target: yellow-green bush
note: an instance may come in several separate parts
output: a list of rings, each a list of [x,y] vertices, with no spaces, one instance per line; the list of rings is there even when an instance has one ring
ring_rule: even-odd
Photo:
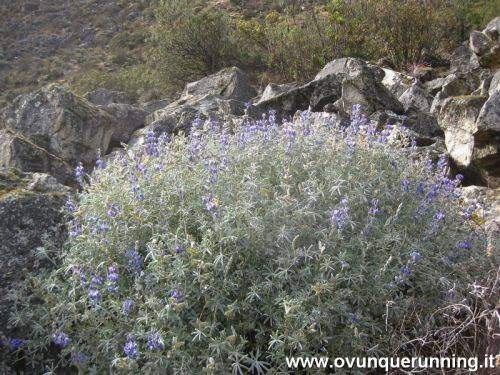
[[[357,45],[358,49],[364,51],[365,58],[377,59],[381,57],[387,57],[397,68],[404,69],[414,64],[422,62],[428,57],[432,57],[444,54],[461,43],[468,35],[470,29],[481,27],[494,16],[497,6],[493,0],[446,0],[431,2],[416,0],[369,0],[354,2],[347,0],[332,0],[326,10],[330,15],[332,38],[343,38],[348,41],[344,45],[348,46]],[[347,54],[354,52],[348,49]]]

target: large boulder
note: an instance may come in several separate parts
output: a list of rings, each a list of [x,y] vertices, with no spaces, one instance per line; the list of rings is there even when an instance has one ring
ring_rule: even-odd
[[[389,125],[401,125],[409,130],[417,143],[417,146],[427,146],[435,143],[438,137],[442,136],[443,132],[440,128],[435,117],[427,113],[412,108],[403,115],[399,115],[391,111],[376,111],[370,116],[370,120],[374,122],[378,129],[382,129]]]
[[[260,118],[263,113],[252,105],[233,99],[222,99],[216,96],[208,95],[197,100],[191,100],[186,103],[181,100],[172,103],[148,116],[146,120],[147,126],[136,131],[132,134],[129,144],[131,150],[136,149],[145,142],[148,133],[152,131],[157,135],[164,133],[169,134],[176,134],[180,133],[189,134],[195,122],[201,124],[210,119],[220,122],[224,122],[229,126],[233,126],[247,116],[254,118]]]
[[[434,96],[435,95],[440,92],[443,86],[450,80],[453,75],[450,75],[446,77],[440,77],[424,83],[424,86],[429,93]]]
[[[309,103],[310,109],[313,111],[323,111],[328,104],[333,104],[341,97],[342,93],[342,83],[341,76],[331,75],[322,79],[312,82],[311,85],[314,86],[311,95]]]
[[[209,118],[230,121],[233,116],[241,116],[252,107],[248,102],[256,96],[256,91],[250,84],[247,75],[237,67],[224,69],[200,80],[186,85],[179,99],[150,114],[146,118],[146,127],[138,130],[132,135],[130,144],[133,148],[142,144],[148,132],[153,131],[157,134],[165,133],[174,134],[181,132],[189,133],[194,120],[199,119],[203,121]]]
[[[498,90],[492,94],[484,104],[481,110],[477,119],[476,123],[478,130],[484,133],[496,134],[500,135],[500,92]]]
[[[358,59],[352,58],[340,58],[332,61],[326,64],[320,72],[316,75],[314,80],[319,80],[324,78],[330,75],[337,75],[342,74],[346,75],[350,73],[351,69],[356,65],[361,65],[365,64],[364,61]]]
[[[354,58],[349,57],[343,58],[336,59],[326,64],[320,72],[316,76],[314,80],[317,81],[322,79],[328,76],[335,75],[350,75],[356,72],[362,67],[369,69],[376,79],[380,81],[385,77],[386,73],[384,69],[376,65],[369,64],[362,60]]]
[[[257,102],[255,106],[259,112],[266,112],[272,110],[277,112],[279,117],[292,117],[296,111],[303,111],[309,109],[320,112],[324,110],[325,106],[335,103],[341,96],[342,84],[340,75],[331,74],[320,78],[301,86],[291,88],[285,91],[275,90],[273,95],[269,91],[264,99]]]
[[[381,82],[382,78],[374,73],[370,67],[366,64],[362,64],[357,61],[349,60],[347,63],[348,74],[342,80],[342,90],[340,99],[334,104],[340,112],[350,114],[354,105],[360,105],[362,112],[368,116],[378,110],[389,110],[397,114],[402,114],[404,110],[401,104]]]
[[[445,100],[450,97],[455,96],[463,96],[472,93],[479,84],[480,80],[477,74],[470,72],[466,73],[453,73],[436,82],[437,81],[432,81],[428,82],[427,89],[432,92],[434,90],[439,89],[439,91],[431,103],[430,112],[435,115],[438,115]]]
[[[66,238],[65,214],[64,207],[70,193],[68,188],[60,184],[51,176],[44,174],[26,174],[10,170],[4,173],[0,172],[0,336],[15,337],[18,332],[8,325],[8,319],[12,306],[8,298],[10,292],[15,291],[28,273],[44,267],[49,267],[52,263],[47,260],[37,256],[37,248],[46,245],[49,251],[59,251]]]
[[[154,132],[157,136],[164,133],[169,134],[176,134],[182,132],[187,135],[190,132],[195,120],[204,121],[208,118],[208,113],[215,113],[216,109],[209,106],[207,101],[207,106],[202,108],[198,106],[185,105],[179,106],[167,106],[165,109],[157,111],[153,114],[152,122],[147,126],[134,132],[130,139],[129,146],[131,150],[135,149],[144,144],[144,143],[149,132]],[[214,100],[209,103],[215,104]],[[215,112],[210,112],[212,108]]]
[[[477,179],[482,183],[487,184],[491,187],[499,186],[499,140],[498,123],[495,124],[494,120],[498,110],[497,98],[493,96],[490,103],[483,108],[487,98],[482,96],[463,96],[461,97],[453,97],[446,99],[438,117],[438,121],[445,134],[445,141],[447,149],[458,169],[472,179]]]
[[[473,31],[470,35],[469,40],[455,50],[450,57],[451,72],[470,72],[482,67],[492,69],[496,69],[500,67],[500,41],[499,37],[500,29],[500,16],[491,20],[482,32],[478,31]]]
[[[316,86],[316,80],[309,83],[283,92],[275,91],[275,95],[268,94],[266,100],[261,100],[257,103],[255,105],[260,111],[265,112],[272,110],[276,111],[280,117],[292,117],[297,110],[301,111],[309,109],[310,100]],[[328,80],[328,78],[324,78],[320,81]]]
[[[54,84],[28,94],[17,97],[12,104],[3,111],[0,118],[0,127],[11,133],[16,137],[32,145],[32,149],[43,149],[49,154],[73,166],[80,162],[89,165],[93,164],[97,158],[98,150],[106,151],[113,133],[113,120],[107,113],[83,99],[75,95],[63,87]],[[16,158],[3,154],[0,158],[3,162],[5,168],[16,164]],[[34,164],[32,168],[24,170],[28,172],[47,172],[57,174],[51,169],[41,169]],[[25,155],[32,160],[34,155]],[[0,149],[4,150],[7,146],[1,145]]]
[[[328,63],[316,76],[314,80],[301,86],[288,88],[284,86],[272,87],[268,86],[264,96],[254,105],[261,111],[275,110],[280,117],[292,117],[297,110],[302,111],[309,109],[315,112],[336,112],[345,117],[349,115],[354,104],[361,104],[362,112],[368,115],[378,110],[390,110],[400,114],[404,111],[402,106],[393,95],[389,89],[382,83],[386,74],[385,70],[377,66],[371,65],[361,60],[352,58],[341,58]],[[395,86],[402,83],[403,79],[399,82],[390,83],[387,79],[386,85],[394,88],[394,92],[398,92]]]
[[[244,102],[249,101],[257,95],[256,91],[251,85],[247,76],[243,71],[236,67],[230,67],[209,76],[205,77],[198,81],[187,84],[180,98],[181,101],[195,101],[206,96],[215,96],[224,99],[232,99]]]
[[[61,158],[51,153],[42,147],[38,146],[28,139],[23,136],[8,129],[0,129],[0,170],[4,169],[15,168],[24,171],[43,171],[48,172],[62,182],[66,183],[70,183],[72,179],[74,167]]]
[[[480,64],[477,55],[471,50],[468,42],[464,42],[462,45],[455,49],[455,50],[450,56],[450,73],[464,73],[472,71],[479,68]]]
[[[405,111],[412,109],[416,109],[425,112],[429,112],[432,101],[432,97],[419,82],[411,86],[399,97],[399,101],[401,102],[403,106]]]
[[[463,168],[467,168],[471,166],[474,152],[474,136],[476,132],[476,120],[483,105],[486,100],[484,97],[470,96],[461,96],[459,97],[450,97],[445,100],[438,117],[438,122],[445,134],[445,140],[446,146],[451,156],[458,166]]]

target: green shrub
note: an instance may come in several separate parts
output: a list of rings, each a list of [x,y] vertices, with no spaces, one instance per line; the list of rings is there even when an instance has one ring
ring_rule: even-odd
[[[395,67],[402,70],[407,69],[413,64],[417,64],[430,57],[444,56],[467,39],[472,29],[480,29],[500,11],[498,2],[490,0],[445,0],[436,2],[415,0],[367,0],[363,1],[331,0],[327,10],[330,15],[331,23],[331,37],[344,40],[340,45],[347,47],[346,54],[374,60],[383,57],[389,58]]]
[[[254,17],[236,21],[232,38],[238,41],[240,64],[257,67],[264,65],[268,71],[278,75],[279,79],[285,81],[295,80],[304,81],[311,79],[329,60],[349,56],[375,61],[383,57],[389,59],[394,66],[401,70],[409,69],[413,65],[444,56],[466,39],[471,29],[480,28],[495,14],[492,1],[474,0],[462,2],[452,0],[446,1],[430,2],[417,0],[367,0],[363,1],[331,0],[326,6],[308,5],[301,7],[290,4],[281,11],[271,11],[262,19]]]
[[[474,341],[471,321],[457,336],[449,333],[470,310],[444,313],[447,306],[466,306],[475,300],[467,287],[481,278],[491,266],[486,259],[484,239],[463,215],[455,189],[459,181],[445,178],[442,158],[436,166],[426,158],[416,159],[414,150],[389,145],[396,141],[390,129],[380,133],[357,114],[348,128],[311,121],[306,112],[297,122],[276,126],[272,114],[268,120],[250,123],[231,134],[220,123],[195,121],[191,135],[169,138],[149,133],[142,149],[102,164],[88,180],[78,169],[78,178],[87,180],[76,209],[70,205],[75,217],[62,266],[50,275],[31,280],[34,296],[21,302],[26,306],[14,321],[36,322],[27,357],[32,359],[50,344],[62,348],[61,362],[99,373],[245,373],[286,373],[286,355],[372,356],[462,353],[464,346],[457,348],[452,338]],[[419,338],[433,337],[425,346]],[[35,310],[33,301],[45,301]]]
[[[220,70],[221,68],[232,65],[234,61],[233,56],[236,48],[232,43],[228,19],[226,15],[220,11],[208,9],[201,9],[197,7],[197,3],[190,0],[164,0],[158,8],[157,13],[157,24],[153,31],[153,42],[156,47],[155,52],[152,57],[157,67],[162,71],[169,82],[181,86],[186,82],[195,80]]]
[[[318,71],[329,61],[341,55],[335,55],[331,37],[327,35],[326,31],[329,26],[328,20],[315,7],[298,14],[294,12],[279,13],[275,11],[269,12],[263,20],[254,18],[248,19],[240,19],[236,21],[233,36],[239,48],[239,58],[241,65],[260,69],[264,68],[268,71],[278,76],[280,81],[305,81],[313,78]]]
[[[271,12],[266,19],[265,30],[267,42],[267,50],[265,54],[268,68],[278,73],[287,81],[295,80],[302,81],[312,78],[325,64],[333,58],[333,54],[329,50],[330,46],[330,42],[321,31],[326,27],[323,19],[317,17],[315,11],[303,13],[300,17],[294,16],[289,16],[275,17]]]

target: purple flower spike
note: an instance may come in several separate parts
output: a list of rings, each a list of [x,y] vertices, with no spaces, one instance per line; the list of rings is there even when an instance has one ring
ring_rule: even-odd
[[[156,332],[150,332],[152,333],[148,334],[147,340],[147,346],[148,350],[152,351],[156,350],[160,351],[164,349],[165,347],[163,340],[160,334]]]
[[[52,340],[54,344],[60,348],[64,348],[68,346],[71,341],[71,339],[63,332],[57,332],[52,334]]]
[[[138,345],[137,344],[133,338],[129,337],[129,338],[125,345],[124,346],[124,352],[127,357],[134,360],[138,359],[139,355]]]
[[[134,305],[134,301],[129,299],[127,299],[123,302],[122,309],[123,313],[126,315],[128,315],[131,311]]]

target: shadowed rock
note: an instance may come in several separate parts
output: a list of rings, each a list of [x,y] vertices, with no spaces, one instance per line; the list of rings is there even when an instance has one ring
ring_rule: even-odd
[[[66,238],[66,233],[64,206],[69,194],[69,189],[59,183],[51,176],[44,174],[25,174],[11,170],[4,173],[0,172],[0,333],[11,337],[14,332],[8,323],[8,318],[12,305],[8,299],[9,292],[15,291],[29,273],[44,268],[54,266],[46,259],[37,257],[37,249],[46,244],[49,251],[60,251]]]

